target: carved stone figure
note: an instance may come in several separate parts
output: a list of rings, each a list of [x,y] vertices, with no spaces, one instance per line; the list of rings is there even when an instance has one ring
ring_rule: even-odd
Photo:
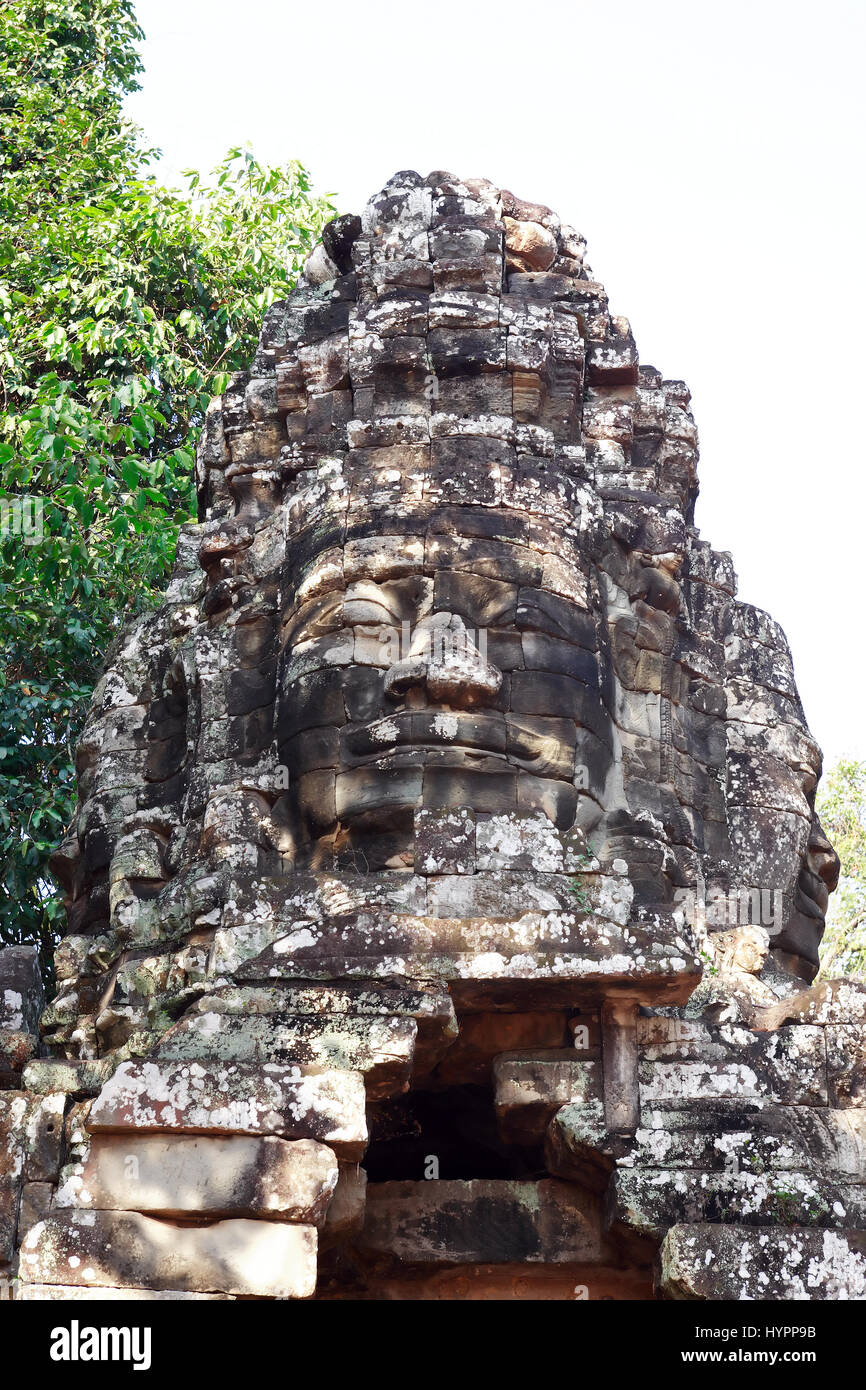
[[[30,1064],[30,1086],[81,1095],[86,1131],[64,1172],[45,1234],[24,1237],[21,1260],[27,1287],[78,1284],[68,1260],[90,1239],[82,1208],[138,1253],[120,1270],[86,1246],[98,1283],[198,1293],[317,1296],[574,1296],[575,1274],[590,1268],[589,1297],[631,1297],[664,1296],[799,1298],[785,1272],[808,1252],[819,1289],[853,1289],[866,1270],[848,1236],[863,1216],[862,1158],[853,1160],[866,994],[855,984],[812,995],[826,905],[839,865],[813,810],[822,757],[806,725],[783,632],[766,614],[737,600],[733,564],[694,528],[698,444],[686,386],[640,363],[627,320],[613,316],[577,233],[549,211],[480,180],[399,173],[361,214],[331,222],[290,299],[269,309],[254,362],[208,410],[197,463],[199,522],[184,529],[165,603],[122,633],[97,690],[78,756],[80,810],[54,865],[68,892],[69,931],[57,952],[58,995],[42,1016],[48,1059]],[[739,1255],[717,1265],[712,1287],[702,1261],[723,1219],[748,1226],[805,1224],[780,1245],[771,1296],[737,1284]],[[219,1229],[243,1220],[281,1254],[284,1283],[264,1287],[219,1244]],[[154,1216],[208,1215],[214,1240],[194,1235],[172,1263],[148,1244]],[[133,1146],[148,1177],[127,1191],[116,1145]],[[764,1175],[776,1166],[794,1171],[792,1207]],[[179,1163],[201,1165],[202,1190],[175,1182]],[[445,1246],[429,1244],[431,1211]]]

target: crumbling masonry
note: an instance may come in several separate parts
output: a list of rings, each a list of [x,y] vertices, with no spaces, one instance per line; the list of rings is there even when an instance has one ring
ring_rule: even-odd
[[[255,360],[209,408],[197,463],[200,522],[184,528],[163,606],[126,629],[98,686],[78,754],[79,810],[54,866],[68,893],[68,932],[56,953],[57,995],[41,1015],[33,953],[18,947],[0,957],[0,1263],[18,1298],[534,1298],[853,1299],[866,1297],[866,987],[845,981],[811,985],[837,860],[813,812],[821,755],[806,726],[783,633],[766,614],[737,600],[732,561],[695,531],[697,442],[686,386],[640,364],[627,320],[614,317],[584,258],[584,241],[550,211],[478,180],[399,173],[362,213],[330,223],[292,297],[268,310]]]

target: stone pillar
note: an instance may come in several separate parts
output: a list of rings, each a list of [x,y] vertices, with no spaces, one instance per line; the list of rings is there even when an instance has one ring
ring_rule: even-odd
[[[630,1135],[636,1131],[640,1118],[638,1075],[637,1022],[638,1006],[635,1001],[614,996],[604,1001],[601,1012],[605,1127],[613,1134]]]

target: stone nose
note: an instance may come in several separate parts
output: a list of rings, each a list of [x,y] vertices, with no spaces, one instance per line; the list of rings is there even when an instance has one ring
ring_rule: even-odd
[[[393,700],[403,699],[412,688],[423,690],[431,700],[457,708],[489,704],[496,697],[502,682],[502,672],[486,658],[486,632],[482,629],[474,632],[466,628],[459,614],[437,613],[420,621],[411,633],[407,648],[399,660],[387,670],[384,681],[385,692]]]
[[[824,833],[819,820],[814,816],[808,847],[807,862],[809,868],[826,886],[829,891],[833,891],[837,886],[840,874],[840,858]]]

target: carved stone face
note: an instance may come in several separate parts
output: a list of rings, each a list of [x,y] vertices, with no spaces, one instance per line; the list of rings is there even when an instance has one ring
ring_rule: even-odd
[[[590,870],[579,832],[553,854],[560,882],[535,887],[554,918],[512,948],[557,971],[561,906],[575,919],[571,875],[579,865],[616,883],[608,901],[626,938],[571,922],[568,967],[576,979],[600,939],[622,967],[646,980],[663,950],[679,961],[677,893],[713,892],[735,911],[715,927],[765,929],[777,965],[811,977],[837,863],[812,810],[821,756],[805,725],[784,633],[763,613],[737,600],[733,564],[696,531],[697,438],[686,386],[639,362],[633,337],[585,263],[583,241],[551,212],[483,182],[398,174],[362,213],[330,224],[290,299],[269,309],[251,371],[237,374],[207,415],[196,468],[201,522],[183,535],[165,605],[128,636],[98,690],[79,755],[81,805],[73,837],[56,862],[70,890],[70,923],[85,970],[70,962],[59,1037],[86,1048],[118,954],[179,940],[178,991],[197,973],[200,933],[223,933],[207,968],[230,973],[235,930],[258,951],[294,921],[330,912],[330,897],[394,904],[422,919],[520,921],[527,882],[544,874],[526,844],[580,827],[599,863]],[[417,813],[465,811],[475,829],[471,855],[419,852],[416,825],[437,821],[441,850],[451,819]],[[467,972],[486,969],[487,937],[469,930],[458,953]],[[489,851],[492,818],[512,818],[516,848]],[[738,904],[769,893],[772,921],[739,915]],[[113,1033],[132,1028],[132,1014],[99,1025]],[[287,865],[305,885],[286,887]],[[525,840],[518,822],[537,817]]]
[[[336,849],[362,850],[370,864],[408,862],[414,809],[466,807],[483,814],[541,810],[561,829],[596,823],[602,814],[605,782],[612,757],[612,722],[603,701],[598,602],[575,553],[568,564],[568,538],[551,532],[552,550],[539,551],[532,525],[494,512],[474,517],[427,509],[427,530],[409,536],[363,537],[346,543],[338,565],[333,549],[316,558],[287,596],[279,680],[278,744],[287,768],[302,842],[331,841]]]
[[[783,631],[767,614],[746,605],[736,604],[726,636],[726,812],[730,838],[732,874],[740,884],[757,885],[779,894],[782,907],[765,923],[777,961],[811,972],[818,966],[818,951],[829,893],[838,881],[839,860],[823,833],[814,809],[815,793],[821,770],[821,752],[809,731],[797,691],[790,652]]]

